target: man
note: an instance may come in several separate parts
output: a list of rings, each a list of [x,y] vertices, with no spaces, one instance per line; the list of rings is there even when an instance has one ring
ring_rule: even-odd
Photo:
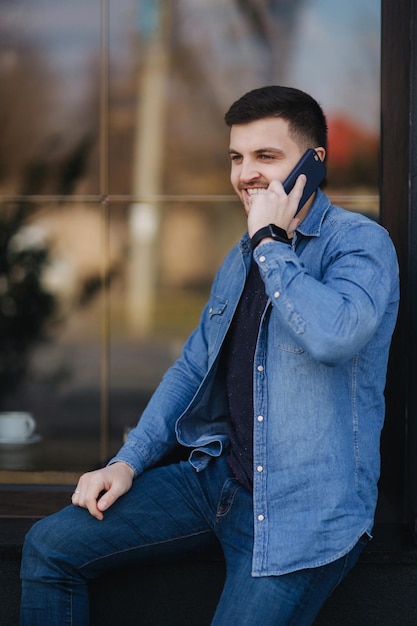
[[[106,468],[82,475],[72,498],[73,505],[34,526],[25,541],[22,568],[22,625],[88,624],[88,580],[117,567],[208,549],[217,541],[222,546],[227,566],[226,581],[212,625],[310,625],[330,593],[356,562],[372,531],[379,472],[379,439],[384,417],[384,387],[389,348],[398,308],[398,271],[395,252],[387,232],[374,221],[333,206],[320,189],[311,196],[294,218],[306,180],[302,174],[288,196],[281,184],[308,148],[314,148],[322,160],[326,154],[326,121],[317,101],[299,90],[283,87],[266,87],[249,92],[231,106],[225,118],[230,130],[231,181],[247,215],[248,232],[230,252],[216,276],[198,327],[186,342],[182,355],[165,375],[128,440]],[[189,461],[151,469],[178,442],[190,450]]]

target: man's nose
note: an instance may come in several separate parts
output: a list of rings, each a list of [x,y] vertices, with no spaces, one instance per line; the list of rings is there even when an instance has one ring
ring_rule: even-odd
[[[260,174],[259,170],[256,165],[252,160],[243,160],[241,166],[239,175],[241,182],[250,182],[259,178]]]

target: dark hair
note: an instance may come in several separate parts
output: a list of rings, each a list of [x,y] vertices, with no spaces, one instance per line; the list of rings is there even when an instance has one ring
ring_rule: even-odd
[[[244,124],[261,119],[271,117],[279,117],[289,122],[289,130],[293,140],[304,148],[321,146],[327,149],[327,123],[322,109],[315,99],[303,91],[294,88],[282,86],[268,86],[256,89],[247,93],[231,105],[225,116],[225,122],[230,127],[236,124]]]

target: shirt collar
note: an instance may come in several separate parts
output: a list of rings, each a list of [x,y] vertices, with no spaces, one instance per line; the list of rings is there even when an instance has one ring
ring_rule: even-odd
[[[319,189],[318,189],[313,203],[307,215],[296,230],[304,236],[320,236],[321,226],[327,212],[331,206],[331,202],[323,192]]]

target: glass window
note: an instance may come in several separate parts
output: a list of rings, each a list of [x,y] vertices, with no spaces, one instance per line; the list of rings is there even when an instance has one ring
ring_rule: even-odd
[[[294,85],[312,94],[323,106],[329,121],[328,193],[334,202],[378,218],[379,83],[380,65],[380,2],[309,0],[233,1],[157,0],[36,0],[0,0],[0,221],[0,412],[29,412],[36,420],[36,431],[25,441],[0,438],[0,477],[3,482],[56,480],[73,480],[73,475],[105,462],[119,447],[127,431],[134,425],[165,369],[173,362],[198,319],[215,272],[225,254],[245,230],[245,219],[229,183],[228,132],[222,118],[229,105],[247,90],[271,83]]]

